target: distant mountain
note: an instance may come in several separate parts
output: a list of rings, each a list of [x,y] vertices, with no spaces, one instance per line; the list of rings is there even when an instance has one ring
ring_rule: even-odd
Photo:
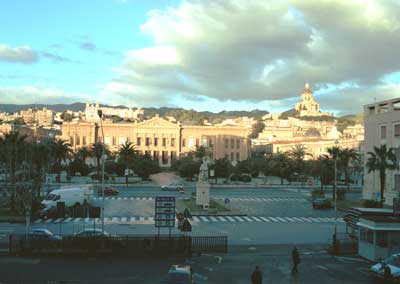
[[[173,116],[179,121],[188,124],[194,123],[197,124],[201,123],[204,119],[208,119],[211,122],[218,123],[224,119],[244,116],[253,117],[257,119],[261,118],[264,115],[269,113],[268,111],[258,110],[258,109],[250,111],[223,111],[216,113],[207,111],[201,112],[179,108],[162,107],[160,108],[143,108],[145,117],[151,117],[158,113],[161,116]],[[6,112],[11,113],[18,112],[21,110],[29,108],[35,108],[39,109],[46,108],[58,112],[62,112],[66,110],[79,111],[84,111],[86,104],[78,102],[71,104],[55,104],[51,105],[43,104],[27,104],[23,105],[11,104],[0,104],[0,112]],[[124,106],[112,106],[118,108],[128,108]],[[100,104],[100,106],[109,107],[111,106]]]

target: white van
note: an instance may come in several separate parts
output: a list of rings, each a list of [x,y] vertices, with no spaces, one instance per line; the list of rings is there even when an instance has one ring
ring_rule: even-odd
[[[55,207],[57,206],[57,202],[65,202],[65,206],[68,207],[79,205],[83,205],[85,201],[89,204],[93,194],[93,189],[89,187],[69,187],[71,188],[66,187],[66,188],[57,189],[50,192],[48,196],[42,201],[42,205],[48,208]]]

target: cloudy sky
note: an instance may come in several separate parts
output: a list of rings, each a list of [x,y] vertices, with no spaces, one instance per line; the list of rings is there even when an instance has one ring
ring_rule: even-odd
[[[0,15],[0,103],[48,103],[95,102],[133,106],[171,106],[213,111],[262,109],[277,112],[293,108],[306,82],[310,83],[323,111],[329,111],[341,114],[361,112],[362,105],[378,100],[400,97],[400,1],[396,0],[305,0],[301,1],[205,0],[170,1],[166,0],[58,0],[7,0],[2,3]]]

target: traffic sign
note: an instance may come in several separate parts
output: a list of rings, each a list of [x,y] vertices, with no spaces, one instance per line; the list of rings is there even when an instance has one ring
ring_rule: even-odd
[[[175,197],[163,196],[158,196],[155,200],[155,227],[175,227]]]

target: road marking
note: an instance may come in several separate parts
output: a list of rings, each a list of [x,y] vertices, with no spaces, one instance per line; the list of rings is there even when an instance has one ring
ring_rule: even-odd
[[[193,221],[198,222],[201,220],[196,216],[194,216],[192,217]]]
[[[66,221],[66,223],[71,221],[73,218],[69,217],[70,218],[66,218],[64,221],[65,223]]]
[[[229,221],[233,222],[237,221],[235,219],[229,216],[226,216],[226,217]]]
[[[74,222],[76,223],[77,222],[81,221],[82,218],[75,218]]]
[[[126,200],[129,198],[125,197],[122,199]]]
[[[309,217],[309,219],[315,222],[321,222],[321,221],[315,218]]]
[[[106,222],[111,222],[111,218],[109,217],[105,217],[104,220]]]
[[[263,217],[258,217],[261,219],[265,221],[265,222],[269,222],[271,221],[267,218]]]
[[[294,218],[286,217],[282,217],[291,222],[295,222],[297,220],[292,219]]]
[[[218,221],[215,217],[211,216],[209,216],[210,220],[213,222],[217,222]]]
[[[307,222],[313,222],[307,218],[302,217],[298,217],[301,219],[306,221]]]
[[[223,222],[227,222],[227,221],[224,217],[220,216],[216,217],[221,221]]]
[[[140,218],[139,216],[139,221],[143,222],[144,220],[145,222],[145,219],[142,215]]]
[[[304,222],[305,221],[299,218],[293,217],[291,218],[293,219],[300,222]]]
[[[127,222],[127,217],[121,217],[121,222],[125,222],[123,223]]]
[[[280,221],[272,217],[270,217],[268,218],[275,222],[279,222]]]
[[[244,221],[241,217],[237,216],[234,216],[234,218],[240,222],[244,222]]]
[[[246,216],[245,216],[242,218],[246,220],[247,221],[252,222],[255,221],[250,218]]]
[[[137,218],[133,216],[132,218],[131,216],[129,222],[132,223],[136,222]]]
[[[39,219],[33,222],[35,223],[36,224],[43,222],[43,219]]]
[[[112,218],[111,222],[116,223],[120,220],[119,219],[118,217],[112,217]]]
[[[283,222],[287,222],[288,221],[284,219],[279,217],[274,217],[277,219]]]
[[[49,223],[53,221],[53,219],[47,219],[45,222],[45,223]]]
[[[253,217],[249,217],[258,222],[262,222],[263,221],[258,218],[259,217],[251,216]]]
[[[200,216],[200,219],[205,222],[211,222],[204,216]]]

